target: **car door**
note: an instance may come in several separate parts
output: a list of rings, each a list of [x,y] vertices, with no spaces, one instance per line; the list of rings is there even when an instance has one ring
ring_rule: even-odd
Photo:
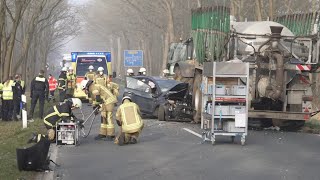
[[[138,79],[131,77],[127,77],[126,80],[126,85],[125,94],[126,94],[130,95],[133,101],[138,105],[139,105],[140,109],[143,113],[145,113],[149,114],[153,112],[153,107],[154,107],[153,103],[153,99],[150,86]]]

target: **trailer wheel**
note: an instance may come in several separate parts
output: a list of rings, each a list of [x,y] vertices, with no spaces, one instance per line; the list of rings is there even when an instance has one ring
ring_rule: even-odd
[[[158,120],[161,121],[166,121],[165,109],[164,106],[160,105],[162,106],[159,106],[158,113]]]

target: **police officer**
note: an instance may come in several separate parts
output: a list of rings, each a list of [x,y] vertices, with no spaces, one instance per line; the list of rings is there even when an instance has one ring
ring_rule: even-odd
[[[59,76],[58,83],[59,97],[59,101],[62,102],[65,100],[66,96],[66,92],[67,78],[67,68],[65,67],[64,66],[61,70],[61,72]]]
[[[4,82],[2,90],[3,91],[2,98],[2,120],[4,121],[8,121],[12,120],[13,108],[13,91],[12,87],[13,83],[12,76],[11,76]]]
[[[98,71],[97,75],[96,75],[94,80],[95,84],[98,84],[102,86],[106,86],[107,81],[107,77],[104,73],[103,70],[104,72],[104,68],[102,67],[100,67],[96,70]]]
[[[143,76],[147,75],[146,74],[146,69],[143,67],[142,66],[139,70],[138,75]]]
[[[122,98],[122,103],[117,110],[116,115],[116,121],[119,127],[120,127],[120,131],[118,136],[115,140],[115,144],[121,145],[128,144],[136,144],[138,140],[138,137],[142,130],[144,125],[142,120],[140,111],[138,105],[133,102],[132,101],[130,97],[126,96]]]
[[[99,135],[95,137],[95,140],[112,140],[115,136],[114,124],[112,120],[113,114],[113,109],[116,102],[117,104],[117,98],[112,93],[109,89],[104,86],[97,84],[95,84],[89,81],[87,85],[87,89],[93,94],[93,98],[95,106],[94,109],[98,106],[101,106],[101,123]]]
[[[39,75],[32,80],[31,85],[31,98],[32,98],[31,102],[30,115],[30,119],[33,120],[32,118],[33,118],[34,109],[39,98],[39,115],[42,120],[43,118],[43,111],[44,107],[45,99],[47,99],[49,94],[49,84],[47,80],[44,75],[44,70],[40,70],[40,71]]]
[[[132,70],[131,68],[127,70],[127,76],[134,76],[133,68]]]
[[[66,94],[67,98],[72,98],[74,94],[74,91],[76,87],[76,76],[73,71],[73,68],[71,67],[70,66],[69,71],[67,75],[67,89]]]
[[[81,109],[82,105],[82,103],[80,99],[76,98],[70,98],[64,102],[58,105],[54,105],[53,107],[48,110],[48,113],[43,120],[44,124],[47,129],[47,136],[46,136],[50,141],[54,142],[55,138],[56,130],[56,124],[62,121],[75,121],[81,126],[82,126],[83,120],[79,120],[73,115],[72,110],[79,108]],[[34,134],[34,136],[28,141],[31,142],[36,142],[40,140],[42,136],[39,134]]]
[[[20,110],[21,96],[25,93],[25,89],[24,82],[21,81],[21,77],[18,73],[15,77],[15,80],[13,84],[13,107],[14,105],[13,114],[13,119],[16,120],[20,119]]]

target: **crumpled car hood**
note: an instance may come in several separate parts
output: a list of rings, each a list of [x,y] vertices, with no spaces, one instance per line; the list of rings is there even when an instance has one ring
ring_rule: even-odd
[[[167,93],[168,95],[168,99],[174,100],[179,99],[183,99],[185,96],[188,90],[188,83],[180,83],[176,85],[170,89]]]

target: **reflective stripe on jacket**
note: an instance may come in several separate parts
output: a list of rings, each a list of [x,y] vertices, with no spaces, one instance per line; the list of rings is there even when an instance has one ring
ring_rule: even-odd
[[[143,122],[139,113],[139,108],[136,103],[130,102],[125,102],[121,105],[120,105],[117,111],[116,116],[118,120],[122,122],[122,131],[125,133],[134,133],[140,131],[143,126]]]
[[[49,113],[46,117],[45,115],[44,122],[45,124],[51,127],[55,127],[57,125],[55,124],[59,122],[64,118],[66,118],[71,116],[71,105],[66,104],[68,103],[62,103],[64,104],[53,106],[54,107],[49,110]]]

